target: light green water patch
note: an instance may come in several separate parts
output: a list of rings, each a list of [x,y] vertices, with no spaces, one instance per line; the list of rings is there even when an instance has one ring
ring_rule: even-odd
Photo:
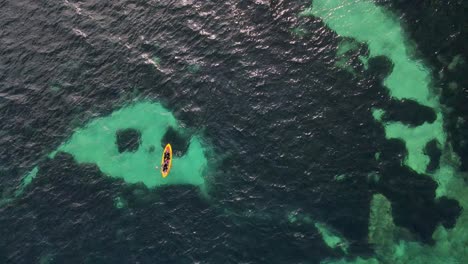
[[[315,221],[309,215],[301,214],[296,211],[291,211],[287,216],[288,221],[292,224],[300,222],[301,223],[312,225],[317,229],[323,240],[327,246],[333,249],[340,249],[347,254],[349,246],[349,242],[338,232],[329,226],[327,224]]]
[[[171,127],[183,134],[184,132],[172,114],[158,103],[143,102],[120,109],[114,112],[109,116],[96,119],[90,122],[83,128],[76,130],[69,140],[60,146],[57,150],[50,154],[52,158],[60,151],[72,154],[78,163],[95,163],[102,172],[112,177],[120,178],[129,183],[143,183],[149,188],[169,184],[179,184],[204,185],[204,180],[203,174],[207,166],[207,160],[201,140],[198,136],[193,136],[186,154],[180,157],[174,157],[170,175],[166,178],[162,178],[160,172],[156,167],[160,165],[163,148],[162,144],[171,142],[161,142],[166,131]],[[119,153],[116,142],[116,132],[124,129],[135,129],[141,133],[141,140],[139,148],[134,152],[127,152]]]
[[[372,114],[375,120],[379,121],[380,123],[382,120],[382,118],[385,113],[385,111],[381,109],[372,109]]]
[[[327,246],[333,249],[339,248],[343,250],[346,254],[347,253],[349,245],[347,241],[338,233],[332,229],[328,226],[322,223],[317,222],[313,225],[317,228]]]
[[[155,64],[155,65],[160,66],[161,60],[159,57],[155,56],[154,56],[151,58],[152,60]]]
[[[419,173],[424,173],[432,177],[439,184],[436,193],[437,197],[446,196],[457,200],[463,208],[468,208],[468,189],[461,176],[457,171],[456,156],[450,148],[444,128],[443,113],[439,103],[439,98],[431,89],[430,70],[420,61],[411,56],[414,47],[406,37],[398,19],[383,8],[378,6],[372,0],[314,0],[312,6],[300,15],[321,17],[324,23],[342,37],[352,38],[359,42],[367,44],[369,51],[368,59],[378,56],[385,56],[393,62],[393,69],[389,76],[383,81],[393,99],[411,99],[422,105],[431,107],[437,113],[437,119],[431,124],[425,123],[421,126],[413,127],[405,125],[400,122],[384,122],[383,117],[385,113],[383,109],[373,109],[372,114],[376,120],[384,125],[386,138],[390,139],[394,138],[403,140],[408,151],[403,164]],[[463,210],[456,223],[455,228],[449,229],[439,226],[433,234],[435,245],[426,245],[407,240],[391,231],[393,220],[389,211],[389,204],[382,199],[374,197],[371,207],[370,225],[373,236],[371,240],[375,243],[377,258],[372,258],[368,260],[357,259],[353,261],[339,260],[326,263],[465,263],[468,258],[468,251],[466,245],[468,238],[468,215],[467,210]],[[424,152],[427,143],[435,139],[442,147],[442,156],[439,169],[432,173],[425,172],[430,159]],[[383,217],[376,217],[377,214],[383,214]]]
[[[53,253],[45,253],[45,254],[40,256],[38,264],[49,264],[54,262],[55,254]]]
[[[189,72],[193,74],[197,73],[201,70],[201,66],[196,64],[191,64],[187,66],[187,68],[188,72]]]
[[[390,139],[393,138],[397,138],[402,139],[405,143],[408,154],[404,161],[405,165],[422,174],[425,173],[427,166],[430,161],[429,157],[424,153],[424,149],[428,142],[434,139],[438,140],[440,142],[445,142],[445,135],[442,130],[433,128],[435,128],[434,124],[425,123],[420,126],[412,128],[405,125],[400,122],[393,122],[385,124],[386,137]],[[435,122],[437,123],[442,122],[440,116]],[[439,123],[440,127],[443,125]]]
[[[336,52],[336,60],[334,64],[336,67],[340,68],[349,72],[355,76],[357,75],[356,70],[352,67],[353,61],[353,56],[357,55],[356,51],[358,51],[360,47],[360,43],[353,39],[344,37],[339,43]],[[368,68],[368,61],[369,59],[367,55],[360,55],[357,57],[367,71]]]
[[[38,171],[39,173],[39,168],[40,167],[36,166],[28,173],[26,175],[23,179],[19,188],[15,191],[15,195],[16,197],[22,194],[24,190],[25,187],[30,184],[37,175]]]
[[[350,73],[354,76],[356,76],[356,72],[352,66],[352,58],[349,58],[345,56],[341,56],[343,57],[337,59],[334,64],[337,67],[346,71]]]
[[[468,238],[467,227],[468,219],[465,213],[460,216],[455,227],[449,230],[439,226],[434,233],[433,237],[436,242],[434,246],[421,244],[413,241],[409,241],[399,238],[397,230],[402,229],[395,226],[391,212],[391,204],[383,195],[377,194],[372,197],[371,208],[369,223],[369,241],[374,247],[376,254],[376,259],[382,260],[382,263],[402,263],[415,264],[431,263],[440,264],[447,263],[452,264],[465,263],[468,256],[468,252],[466,245]],[[459,191],[465,191],[464,198],[467,198],[466,188],[458,184],[459,188],[451,188],[455,193],[454,195],[460,198]],[[466,206],[467,199],[461,199],[462,206]]]
[[[344,38],[345,39],[341,40],[337,48],[336,54],[337,56],[341,56],[351,51],[357,50],[359,47],[359,43],[352,39]]]
[[[381,178],[380,174],[378,172],[374,171],[367,173],[367,180],[369,183],[373,183],[375,184],[379,182]]]
[[[461,54],[459,54],[455,56],[454,57],[450,63],[448,65],[448,69],[451,71],[455,70],[458,66],[464,64],[465,62]]]
[[[403,163],[419,173],[425,173],[427,166],[431,159],[424,153],[424,149],[429,142],[435,139],[439,142],[446,142],[446,136],[443,129],[442,115],[440,112],[437,114],[437,118],[432,124],[426,123],[416,127],[411,127],[400,122],[387,122],[383,123],[385,128],[386,138],[389,139],[400,139],[404,141],[407,151],[407,155]],[[380,109],[374,109],[372,113],[374,118],[378,121],[382,122],[382,117],[385,112]]]
[[[49,86],[51,87],[49,88],[52,92],[56,92],[60,91],[60,87],[57,85],[51,85],[53,86]]]
[[[121,209],[125,207],[127,207],[127,203],[126,200],[121,197],[116,197],[114,200],[114,205],[117,209]]]
[[[0,201],[0,208],[12,202],[14,200],[11,198],[1,198]]]
[[[362,55],[358,57],[361,62],[366,70],[368,69],[369,63],[368,65],[369,58],[365,56],[362,56]]]
[[[299,15],[306,16],[315,16],[319,17],[332,29],[340,36],[352,38],[359,42],[367,44],[370,52],[369,57],[382,56],[388,57],[394,64],[394,69],[391,74],[387,77],[384,83],[389,89],[392,96],[398,99],[412,99],[423,105],[433,107],[438,105],[436,98],[432,96],[428,88],[430,77],[430,71],[420,62],[411,58],[409,54],[411,50],[406,44],[405,36],[398,20],[384,9],[377,6],[370,0],[356,0],[352,1],[336,0],[314,0],[311,8],[305,10]]]
[[[345,175],[347,174],[338,174],[334,176],[334,180],[338,182],[345,180],[347,176]]]
[[[291,29],[291,33],[292,33],[296,36],[300,37],[304,37],[308,32],[307,30],[302,27],[298,27]]]
[[[375,160],[378,161],[380,160],[381,153],[380,152],[376,152],[374,155]]]
[[[187,133],[180,125],[171,112],[158,103],[146,102],[140,102],[117,110],[110,115],[92,120],[82,128],[77,129],[71,137],[48,156],[53,159],[58,152],[65,152],[71,154],[78,163],[89,163],[96,164],[103,173],[111,177],[120,178],[129,183],[142,183],[150,188],[164,185],[187,184],[201,187],[202,192],[206,190],[204,175],[207,169],[208,163],[206,153],[210,151],[203,145],[200,137],[195,135],[191,137],[188,149],[184,155],[174,157],[171,171],[168,177],[162,179],[159,167],[164,144],[172,142],[162,142],[163,137],[170,127],[182,134]],[[141,133],[140,145],[136,151],[119,153],[116,140],[116,132],[125,129],[135,129]],[[36,167],[23,178],[21,185],[16,192],[15,196],[20,195],[26,186],[30,184],[37,175],[40,168]],[[117,208],[125,207],[125,201],[119,197],[114,201]],[[177,148],[172,150],[177,153]]]
[[[296,223],[298,221],[297,214],[296,212],[290,212],[287,216],[288,222],[292,223]]]
[[[343,38],[340,42],[337,48],[336,52],[336,56],[337,58],[334,64],[337,67],[347,71],[352,74],[356,76],[356,73],[352,66],[352,58],[349,53],[349,52],[357,50],[359,47],[359,43],[352,39],[348,38]]]
[[[336,260],[326,260],[321,262],[321,264],[379,264],[380,262],[376,259],[366,259],[359,257],[355,258],[357,259],[351,260],[344,259]]]
[[[36,177],[38,172],[39,172],[39,168],[37,166],[33,168],[34,169],[30,171],[23,180],[23,184],[26,185],[30,184],[35,177]]]
[[[390,95],[396,99],[412,99],[419,103],[433,108],[438,114],[437,120],[431,124],[426,123],[418,127],[410,127],[398,122],[389,122],[384,124],[387,138],[398,138],[405,141],[408,154],[404,162],[407,166],[420,173],[425,172],[430,159],[424,152],[425,145],[433,139],[437,139],[441,145],[445,144],[446,136],[443,129],[443,118],[438,102],[438,97],[432,94],[430,87],[430,70],[421,63],[410,56],[411,49],[398,20],[387,11],[377,6],[370,0],[345,1],[341,0],[314,0],[311,8],[304,11],[300,15],[311,15],[320,17],[327,25],[341,36],[355,39],[356,41],[367,44],[369,48],[369,58],[377,56],[386,56],[394,63],[394,69],[384,81],[384,85],[388,88]],[[372,114],[377,121],[382,121],[384,110],[374,110]],[[360,56],[363,64],[367,64],[367,58]]]
[[[397,228],[394,223],[392,215],[392,209],[390,201],[386,197],[381,194],[374,194],[371,201],[369,221],[368,236],[368,240],[370,244],[374,246],[376,254],[379,258],[388,259],[394,254],[394,244],[395,232]]]

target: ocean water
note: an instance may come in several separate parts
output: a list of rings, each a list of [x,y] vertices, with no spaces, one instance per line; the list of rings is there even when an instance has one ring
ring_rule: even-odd
[[[99,1],[93,0],[0,0],[0,263],[395,263],[468,263],[468,185],[468,98],[467,1],[327,0],[230,0],[226,1],[168,0]],[[170,175],[163,180],[157,168],[165,143],[172,143],[175,157]]]

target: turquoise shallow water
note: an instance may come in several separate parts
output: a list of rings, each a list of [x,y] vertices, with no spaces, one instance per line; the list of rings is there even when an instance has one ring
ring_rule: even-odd
[[[0,10],[2,30],[0,41],[0,117],[4,126],[0,132],[0,238],[0,263],[415,263],[464,263],[466,257],[466,163],[464,107],[466,102],[465,53],[458,2],[422,4],[393,2],[318,0],[303,4],[295,1],[153,2],[47,1],[35,4],[28,0],[4,4]],[[172,143],[175,157],[171,174],[163,180],[158,168],[164,144]],[[421,23],[430,23],[426,34],[420,30]]]
[[[376,120],[382,123],[387,139],[401,139],[405,144],[407,155],[403,161],[406,166],[419,173],[426,173],[439,184],[435,194],[439,197],[444,195],[455,198],[464,208],[467,201],[463,173],[458,171],[458,167],[454,161],[454,154],[447,140],[443,119],[444,111],[439,102],[438,87],[434,87],[430,72],[431,68],[416,56],[415,44],[403,30],[401,23],[395,15],[367,0],[350,2],[344,1],[316,1],[309,8],[300,15],[319,17],[340,36],[349,37],[368,46],[368,58],[379,56],[384,56],[390,60],[393,67],[389,75],[384,79],[383,84],[389,91],[390,96],[398,100],[410,99],[422,105],[431,107],[436,114],[436,120],[417,126],[413,126],[397,122],[386,122],[381,119],[386,111],[379,109],[373,109],[373,115]],[[404,263],[416,260],[422,263],[453,263],[462,262],[467,259],[465,250],[457,246],[467,240],[465,217],[461,215],[454,230],[448,230],[441,226],[433,235],[435,246],[424,246],[407,241],[396,234],[391,214],[391,206],[384,196],[375,193],[371,207],[371,211],[375,211],[369,224],[369,239],[374,245],[377,254],[375,258],[363,261],[359,257],[355,262],[376,262],[380,261]],[[442,150],[442,159],[438,169],[431,173],[426,171],[431,158],[425,148],[432,141],[436,142]]]

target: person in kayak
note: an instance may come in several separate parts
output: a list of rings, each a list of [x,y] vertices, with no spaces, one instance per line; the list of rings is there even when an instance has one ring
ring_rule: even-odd
[[[165,172],[168,168],[170,155],[167,151],[164,155],[164,162],[162,166],[162,170]],[[158,169],[158,166],[155,166],[156,169]]]
[[[161,175],[163,178],[167,177],[171,169],[172,165],[172,148],[170,144],[169,143],[165,146],[161,159],[161,170],[160,168]]]
[[[165,151],[164,157],[163,172],[167,171],[169,165],[170,157],[170,153],[168,150],[166,153]]]

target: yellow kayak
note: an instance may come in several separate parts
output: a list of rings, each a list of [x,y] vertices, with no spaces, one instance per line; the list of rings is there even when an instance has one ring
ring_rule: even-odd
[[[167,177],[170,171],[172,164],[172,148],[170,144],[167,144],[163,152],[161,160],[161,174],[163,178]]]

